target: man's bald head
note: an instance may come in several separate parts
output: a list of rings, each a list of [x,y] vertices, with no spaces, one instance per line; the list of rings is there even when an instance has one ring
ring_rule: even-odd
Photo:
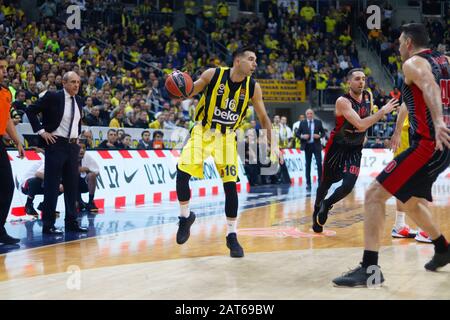
[[[80,78],[76,72],[72,71],[70,71],[66,72],[63,76],[63,80],[65,81],[69,81],[69,79],[76,78],[80,79]]]

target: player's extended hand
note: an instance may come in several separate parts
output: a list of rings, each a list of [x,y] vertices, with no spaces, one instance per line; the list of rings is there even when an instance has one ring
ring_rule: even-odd
[[[41,135],[41,136],[45,141],[48,145],[53,144],[56,142],[57,136],[54,135],[48,132],[46,132],[44,131]]]
[[[20,142],[18,145],[17,143],[18,154],[18,158],[23,159],[24,157],[24,149],[22,144]]]
[[[79,170],[80,173],[90,173],[90,169],[86,167],[80,167]]]
[[[398,132],[397,134],[396,130],[392,136],[391,135],[390,145],[390,149],[391,149],[394,154],[400,146],[401,136],[401,132]]]
[[[438,150],[443,151],[445,147],[450,149],[450,128],[447,128],[446,124],[442,121],[439,124],[435,125],[435,132],[436,150]]]
[[[387,104],[382,107],[383,113],[385,115],[392,112],[395,109],[399,106],[399,101],[396,99],[391,99]]]

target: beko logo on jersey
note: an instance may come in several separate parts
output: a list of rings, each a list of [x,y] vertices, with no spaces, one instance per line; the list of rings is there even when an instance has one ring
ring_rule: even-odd
[[[237,122],[239,118],[239,114],[237,112],[236,114],[237,105],[235,100],[227,98],[223,103],[225,107],[223,109],[216,106],[214,110],[215,121],[224,124],[229,124],[227,125],[233,124]]]
[[[230,110],[222,111],[224,109],[221,109],[216,106],[214,111],[214,115],[217,117],[221,118],[223,120],[235,122],[239,119],[239,115],[235,113]]]

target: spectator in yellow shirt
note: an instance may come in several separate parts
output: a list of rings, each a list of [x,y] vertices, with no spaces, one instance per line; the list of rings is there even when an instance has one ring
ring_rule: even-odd
[[[365,62],[362,62],[361,65],[361,67],[364,71],[364,73],[366,76],[367,77],[371,76],[372,72],[371,68],[368,66],[367,65]]]
[[[193,17],[196,5],[195,1],[190,0],[186,0],[184,1],[185,15],[188,17]]]
[[[286,71],[284,72],[282,76],[284,80],[293,80],[295,79],[295,75],[294,68],[292,64],[289,64]]]
[[[327,87],[329,78],[327,74],[321,69],[320,72],[315,75],[316,85],[316,89],[319,90],[325,90]]]
[[[202,10],[203,11],[203,15],[205,19],[212,20],[214,17],[214,6],[212,5],[210,0],[205,0],[202,2],[204,2]]]
[[[156,114],[156,120],[152,122],[149,124],[149,128],[154,129],[164,129],[164,121],[165,117],[163,113],[161,112],[160,112]]]
[[[218,29],[214,31],[211,34],[211,36],[212,40],[216,41],[220,41],[222,37],[222,32],[221,34],[220,29]]]
[[[296,40],[295,45],[297,50],[300,49],[300,48],[302,45],[307,52],[309,49],[309,44],[304,35],[302,34],[301,34],[299,39]]]
[[[235,52],[239,45],[237,41],[233,38],[229,41],[231,42],[227,45],[227,50],[228,48],[229,52]]]
[[[279,56],[279,55],[276,50],[272,50],[270,54],[269,55],[269,60],[274,63],[276,59],[277,60]]]
[[[217,5],[216,13],[217,17],[217,27],[220,29],[224,27],[226,21],[227,21],[229,14],[229,7],[227,2],[225,1],[220,1]]]
[[[126,76],[125,74],[122,78],[122,85],[125,85],[126,83],[131,84],[133,82],[133,78],[130,70],[126,71]]]
[[[139,62],[141,55],[141,54],[138,47],[136,45],[132,45],[129,53],[131,57],[131,59],[130,57],[131,62],[135,63],[135,64]]]
[[[96,44],[96,42],[94,39],[90,44],[88,48],[87,49],[88,54],[93,57],[97,57],[98,56],[100,52]]]
[[[173,63],[167,63],[166,68],[163,69],[164,74],[168,75],[172,73],[174,70],[172,64]]]
[[[109,127],[113,128],[117,128],[124,127],[123,122],[124,111],[123,110],[119,108],[115,108],[112,113],[112,118],[109,124]]]
[[[177,55],[180,49],[180,46],[178,42],[177,41],[175,36],[171,36],[169,41],[166,44],[165,50],[166,54]]]
[[[110,100],[112,106],[115,107],[119,106],[120,102],[122,98],[123,92],[121,91],[116,91],[114,96],[111,100],[111,102]]]
[[[163,27],[161,30],[167,37],[170,37],[173,32],[173,28],[170,22],[167,22]]]
[[[344,35],[343,33],[339,38],[339,40],[345,47],[349,45],[352,41],[352,39],[348,32],[349,31],[344,31]]]
[[[136,76],[133,80],[133,85],[136,90],[144,90],[146,87],[146,82],[143,76],[142,72],[139,71],[136,75]]]
[[[326,32],[329,33],[334,33],[335,31],[335,27],[337,23],[336,19],[335,19],[331,16],[326,16],[324,20],[326,27]]]
[[[306,2],[305,6],[300,10],[300,16],[306,20],[308,22],[310,22],[313,18],[315,15],[315,11],[313,7],[312,8],[309,2]]]
[[[172,13],[173,11],[168,2],[166,2],[166,3],[162,9],[161,10],[162,13]]]

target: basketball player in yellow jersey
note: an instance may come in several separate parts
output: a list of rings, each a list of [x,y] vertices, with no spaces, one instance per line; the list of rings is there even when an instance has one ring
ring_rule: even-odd
[[[177,235],[177,244],[184,244],[190,236],[190,228],[196,217],[189,209],[190,192],[189,185],[189,180],[191,176],[203,179],[203,164],[206,158],[212,156],[223,183],[225,196],[225,211],[227,223],[227,232],[226,243],[232,257],[244,257],[244,252],[237,239],[237,222],[238,200],[236,185],[238,174],[237,146],[235,130],[239,127],[246,114],[249,102],[251,101],[262,126],[266,131],[269,139],[271,135],[271,123],[266,112],[262,97],[262,91],[259,84],[251,77],[257,66],[255,51],[248,46],[234,51],[233,56],[233,64],[231,68],[226,67],[212,68],[205,71],[195,83],[191,97],[203,91],[202,96],[196,108],[195,120],[196,124],[191,131],[191,136],[181,153],[177,168],[176,189],[180,207],[179,225]]]
[[[410,127],[407,106],[403,103],[400,108],[397,116],[396,129],[391,138],[391,148],[394,153],[394,158],[410,147],[409,138],[409,129]],[[420,242],[431,243],[431,240],[425,232],[421,230],[413,230],[406,224],[404,206],[400,200],[396,199],[396,219],[391,234],[393,238],[414,238]]]

